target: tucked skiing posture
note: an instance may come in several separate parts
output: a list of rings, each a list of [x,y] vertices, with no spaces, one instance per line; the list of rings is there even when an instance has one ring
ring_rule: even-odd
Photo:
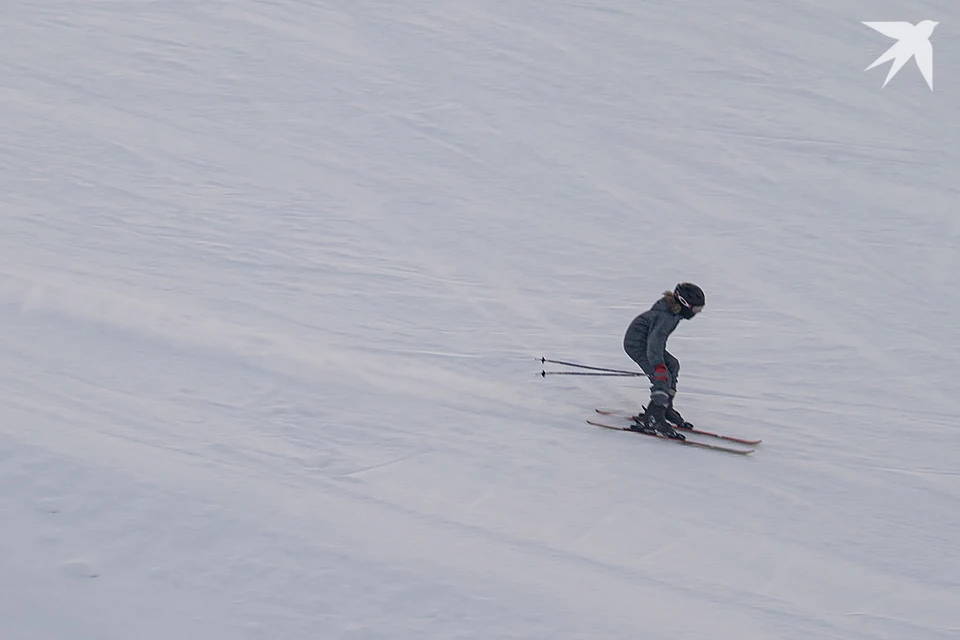
[[[634,418],[636,422],[635,430],[650,431],[681,440],[686,438],[674,428],[685,425],[685,421],[672,405],[676,393],[679,361],[665,349],[667,340],[682,319],[691,319],[701,311],[705,304],[705,297],[701,288],[694,284],[683,281],[672,291],[665,291],[662,297],[647,311],[636,317],[631,323],[624,336],[624,349],[628,356],[636,362],[651,381],[650,401],[644,412]]]

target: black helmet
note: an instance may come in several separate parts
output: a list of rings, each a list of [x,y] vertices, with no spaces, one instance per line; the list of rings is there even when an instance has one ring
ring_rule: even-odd
[[[684,282],[677,285],[674,291],[674,296],[681,307],[681,318],[689,319],[701,311],[705,305],[705,296],[703,290],[698,286],[692,283]]]

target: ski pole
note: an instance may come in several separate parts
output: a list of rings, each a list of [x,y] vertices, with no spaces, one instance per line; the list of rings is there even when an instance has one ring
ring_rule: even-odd
[[[599,376],[622,377],[634,377],[642,374],[626,372],[616,373],[584,372],[556,371],[541,371],[541,376],[545,377],[548,375],[565,375],[588,376]]]
[[[582,368],[592,370],[609,372],[628,375],[646,375],[637,372],[633,372],[616,369],[605,368],[597,367],[574,363],[548,359],[542,356],[539,360],[543,363],[549,363]]]

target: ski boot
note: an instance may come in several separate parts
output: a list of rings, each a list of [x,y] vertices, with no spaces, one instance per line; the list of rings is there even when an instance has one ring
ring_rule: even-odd
[[[646,433],[654,433],[656,432],[648,427],[645,420],[645,415],[643,411],[637,415],[633,416],[632,415],[633,423],[629,426],[630,430]]]
[[[631,429],[657,435],[679,440],[686,440],[685,436],[677,431],[665,418],[667,407],[653,402],[649,408],[645,407],[644,412],[639,415],[634,417],[634,424]]]
[[[691,427],[693,426],[688,424],[673,406],[673,396],[671,396],[664,414],[664,419],[674,427]]]

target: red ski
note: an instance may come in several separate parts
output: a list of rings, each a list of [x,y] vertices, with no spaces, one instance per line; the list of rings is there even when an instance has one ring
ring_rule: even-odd
[[[762,440],[758,439],[747,439],[738,437],[723,435],[707,431],[694,427],[683,426],[675,428],[680,431],[692,433],[721,440],[738,443],[746,445],[756,445],[761,444]],[[622,417],[632,421],[634,415],[627,412],[621,411],[598,409],[595,411],[601,415]]]
[[[627,427],[615,426],[589,420],[586,420],[588,424],[608,429],[624,431],[656,438],[684,445],[736,454],[745,455],[752,453],[755,449],[739,449],[690,440],[681,440],[668,437],[660,434],[634,430]]]

